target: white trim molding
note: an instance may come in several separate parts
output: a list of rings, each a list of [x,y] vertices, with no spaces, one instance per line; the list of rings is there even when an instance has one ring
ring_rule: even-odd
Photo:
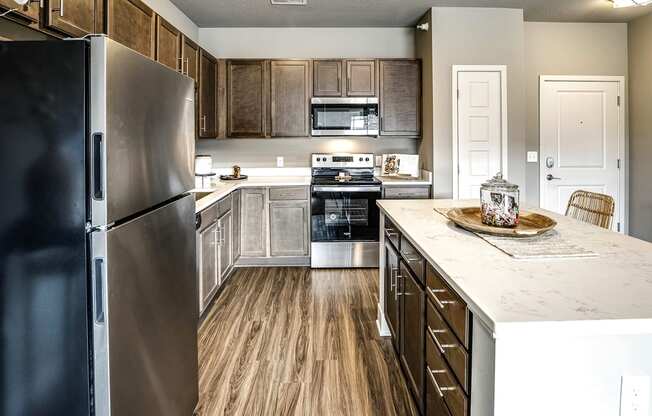
[[[453,168],[452,172],[453,182],[453,199],[459,199],[459,137],[458,114],[458,74],[461,72],[498,72],[501,76],[501,170],[504,178],[508,179],[509,175],[508,162],[508,130],[507,85],[507,65],[452,65],[452,156]]]
[[[625,234],[629,234],[629,198],[628,147],[628,139],[626,135],[626,127],[627,121],[625,108],[628,101],[625,76],[604,76],[570,75],[541,75],[539,78],[539,98],[538,105],[539,109],[538,113],[540,121],[541,109],[541,92],[545,82],[613,82],[618,83],[618,94],[620,98],[618,129],[618,153],[617,157],[620,161],[619,176],[619,198],[618,205],[620,217],[613,220],[622,224],[620,232]],[[543,204],[545,182],[544,167],[540,156],[539,161],[539,205]],[[542,144],[541,139],[543,126],[539,122],[539,155],[542,156],[541,149]]]

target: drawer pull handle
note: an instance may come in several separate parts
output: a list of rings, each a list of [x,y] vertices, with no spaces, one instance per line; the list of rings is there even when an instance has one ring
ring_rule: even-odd
[[[457,348],[458,344],[441,344],[436,335],[438,333],[445,333],[448,331],[444,330],[433,330],[429,325],[428,327],[428,331],[434,340],[437,347],[443,355],[444,354],[446,349],[450,349]]]
[[[397,269],[396,278],[396,289],[394,293],[395,293],[395,300],[398,300],[398,297],[404,295],[401,293],[399,293],[398,286],[398,279],[402,279],[404,277],[400,275],[399,275]]]
[[[411,256],[407,253],[402,252],[403,255],[408,262],[418,262],[422,260],[420,257],[417,257]]]
[[[437,290],[430,288],[428,288],[428,289],[435,300],[440,309],[444,309],[447,305],[456,303],[456,301],[452,300],[441,300],[437,297],[437,293],[449,293],[444,289],[437,289]]]
[[[440,387],[434,375],[435,374],[445,374],[447,370],[431,370],[429,366],[427,366],[427,371],[436,389],[438,394],[443,398],[444,396],[444,392],[456,390],[456,387]]]
[[[392,290],[397,289],[397,277],[399,269],[397,268],[391,268],[390,271],[390,285]]]
[[[386,229],[385,231],[387,236],[390,237],[394,237],[399,235],[398,232],[396,232],[390,229]]]

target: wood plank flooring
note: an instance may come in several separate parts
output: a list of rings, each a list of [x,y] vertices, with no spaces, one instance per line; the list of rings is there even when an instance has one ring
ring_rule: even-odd
[[[199,329],[199,378],[200,392],[198,414],[202,416],[243,415],[417,415],[389,340],[379,337],[376,324],[378,273],[376,269],[314,270],[307,268],[248,268],[236,270]]]

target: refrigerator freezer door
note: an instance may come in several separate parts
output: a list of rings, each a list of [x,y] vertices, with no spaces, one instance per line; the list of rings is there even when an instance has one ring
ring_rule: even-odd
[[[192,79],[159,64],[122,45],[105,37],[91,38],[91,145],[91,193],[92,225],[99,226],[112,223],[148,209],[194,188],[195,119],[194,114],[195,85]]]
[[[109,230],[92,232],[92,256],[93,318],[96,412],[97,416],[148,415],[175,416],[192,414],[198,401],[197,348],[198,298],[195,268],[195,231],[194,198],[189,195]]]

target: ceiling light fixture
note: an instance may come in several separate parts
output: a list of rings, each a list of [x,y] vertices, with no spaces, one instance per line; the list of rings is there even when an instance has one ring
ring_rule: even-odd
[[[643,6],[647,5],[652,4],[652,0],[610,0],[613,4],[614,9],[615,8],[620,8],[636,6]]]

